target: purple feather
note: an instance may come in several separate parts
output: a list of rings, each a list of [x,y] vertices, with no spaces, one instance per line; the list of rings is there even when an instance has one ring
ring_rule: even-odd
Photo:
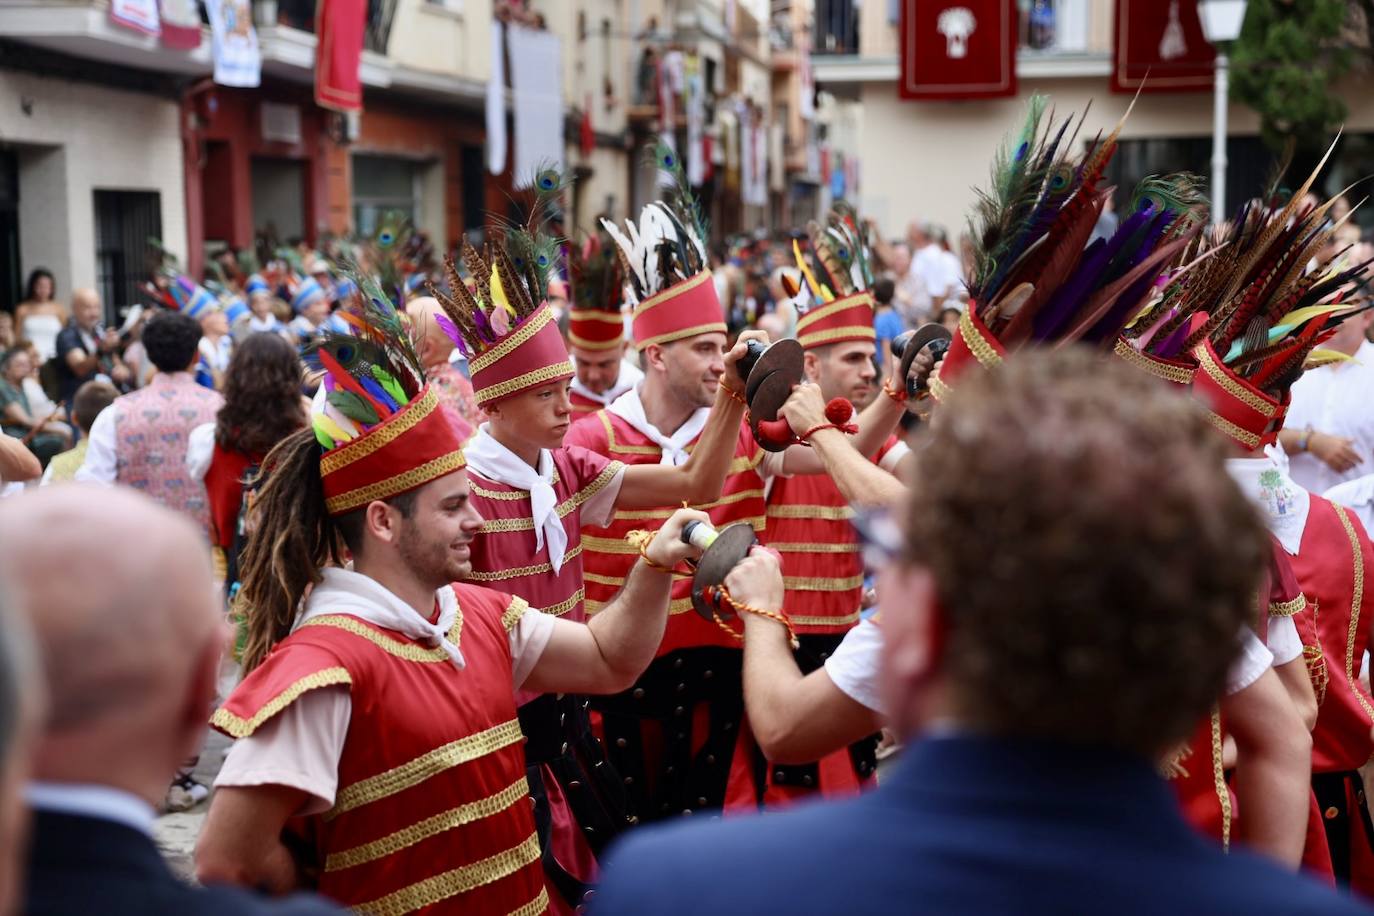
[[[478,333],[486,343],[494,343],[497,338],[486,315],[481,308],[475,308],[472,312],[472,317]]]
[[[1185,321],[1161,343],[1152,349],[1154,354],[1165,359],[1172,359],[1177,357],[1184,343],[1194,327],[1190,321]]]
[[[459,330],[447,315],[441,314],[436,314],[435,319],[438,326],[460,351],[466,358],[468,355],[466,345]]]

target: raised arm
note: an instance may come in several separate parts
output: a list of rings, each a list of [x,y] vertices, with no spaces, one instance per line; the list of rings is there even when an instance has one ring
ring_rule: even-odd
[[[863,456],[871,459],[897,428],[904,409],[903,403],[881,392],[867,407],[860,411],[856,420],[858,431],[849,441],[853,449]],[[784,471],[789,475],[829,473],[824,461],[814,450],[803,445],[794,445],[784,452]],[[795,424],[791,424],[796,432],[801,433],[824,421],[823,417],[810,424],[799,428]]]
[[[683,527],[692,519],[710,524],[708,516],[695,510],[679,509],[664,523],[645,550],[650,562],[640,561],[632,568],[621,591],[586,624],[557,619],[548,644],[521,687],[530,691],[593,694],[612,694],[630,687],[652,660],[665,631],[672,578],[669,570],[683,560],[700,553],[680,538]]]
[[[811,762],[877,731],[882,726],[878,713],[851,698],[833,682],[824,666],[803,677],[788,644],[786,629],[778,622],[760,615],[745,613],[744,686],[746,707],[754,737],[768,761],[786,764]],[[774,612],[783,612],[783,582],[775,555],[756,550],[725,579],[731,595],[743,603]]]
[[[724,357],[725,368],[709,418],[689,459],[680,466],[650,464],[626,466],[616,504],[623,509],[651,508],[681,504],[704,504],[719,498],[735,452],[735,445],[744,413],[743,396],[744,384],[736,369],[737,362],[744,355],[747,341],[754,339],[767,343],[767,337],[761,330],[744,331],[732,349]]]
[[[821,471],[831,476],[844,497],[855,506],[878,507],[899,505],[907,496],[907,488],[891,474],[878,467],[867,457],[856,449],[845,434],[833,429],[823,429],[813,433],[810,439],[811,449],[821,466]],[[824,406],[818,386],[808,384],[797,388],[782,409],[793,429],[810,429],[824,422]]]

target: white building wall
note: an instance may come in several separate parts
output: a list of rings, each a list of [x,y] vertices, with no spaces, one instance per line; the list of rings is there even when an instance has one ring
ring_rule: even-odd
[[[25,271],[44,265],[56,274],[60,295],[67,297],[74,288],[96,285],[94,190],[154,191],[159,193],[163,244],[184,263],[187,251],[183,158],[176,102],[170,99],[23,73],[0,71],[0,140],[19,148],[21,260]]]
[[[1105,78],[1022,79],[1017,98],[966,102],[915,102],[900,100],[892,83],[868,83],[861,90],[863,113],[859,131],[862,169],[860,207],[877,221],[886,237],[902,235],[909,220],[939,223],[955,237],[964,230],[974,199],[973,187],[986,187],[995,148],[1004,136],[1019,127],[1029,97],[1034,91],[1049,94],[1057,113],[1081,112],[1091,100],[1093,106],[1079,141],[1112,128],[1131,101],[1131,96],[1109,93]],[[1212,133],[1212,94],[1206,93],[1141,95],[1123,131],[1122,138],[1165,138],[1210,137]],[[1348,133],[1374,131],[1374,97],[1358,77],[1350,77],[1338,89],[1350,111],[1344,127]],[[1260,123],[1256,112],[1234,101],[1228,109],[1230,137],[1258,136]],[[1200,161],[1192,167],[1203,176],[1210,175],[1210,161]],[[1228,209],[1241,203],[1231,199]]]

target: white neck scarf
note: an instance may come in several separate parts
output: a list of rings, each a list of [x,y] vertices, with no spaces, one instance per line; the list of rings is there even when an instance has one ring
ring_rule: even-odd
[[[646,417],[638,386],[624,393],[608,406],[607,410],[623,419],[638,431],[655,443],[662,451],[660,464],[674,466],[684,464],[690,455],[685,448],[700,435],[710,414],[709,408],[699,408],[670,436],[665,437]]]
[[[489,424],[484,423],[463,448],[468,465],[479,474],[491,480],[529,492],[536,540],[535,549],[536,555],[547,543],[550,563],[556,576],[561,570],[568,540],[563,523],[556,510],[557,498],[553,488],[554,470],[551,452],[545,448],[540,450],[538,471],[490,435]]]
[[[1290,555],[1296,555],[1299,551],[1310,507],[1310,493],[1299,486],[1268,456],[1257,458],[1227,459],[1228,473],[1250,500],[1261,510],[1271,532]]]
[[[620,365],[620,371],[615,385],[603,393],[593,392],[582,384],[575,375],[571,384],[572,390],[580,395],[603,405],[608,406],[623,394],[636,386],[643,378],[643,372],[628,362],[622,361]]]
[[[345,614],[357,617],[376,626],[391,630],[420,641],[429,646],[443,648],[458,669],[465,668],[465,660],[459,648],[448,640],[447,635],[457,618],[459,610],[456,596],[451,585],[438,589],[435,594],[439,609],[438,620],[433,623],[375,580],[367,576],[348,570],[330,567],[321,570],[322,580],[310,593],[293,626],[293,633],[311,618],[331,614]]]

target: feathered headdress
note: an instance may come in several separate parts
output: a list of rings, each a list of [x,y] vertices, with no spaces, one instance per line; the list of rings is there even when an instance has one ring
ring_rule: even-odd
[[[637,222],[627,220],[623,232],[612,220],[602,219],[602,225],[614,240],[625,274],[634,311],[632,334],[639,350],[653,344],[662,344],[703,333],[727,331],[711,278],[705,242],[709,230],[674,149],[661,142],[653,149],[654,162],[672,183],[668,201],[658,201],[644,206]]]
[[[476,399],[480,406],[573,374],[569,355],[547,303],[549,281],[555,270],[559,252],[558,240],[545,232],[545,223],[565,183],[557,170],[545,169],[535,175],[535,203],[526,224],[508,228],[502,241],[479,250],[464,241],[460,254],[472,283],[465,282],[452,258],[445,261],[448,290],[429,286],[445,312],[437,322],[468,360]]]
[[[378,280],[379,286],[397,305],[403,305],[410,295],[439,277],[441,268],[432,245],[424,233],[418,231],[402,213],[387,211],[380,219],[372,235],[355,243],[359,262],[369,267]]]
[[[1146,178],[1136,189],[1115,233],[1088,243],[1112,189],[1098,187],[1130,109],[1104,139],[1100,134],[1078,158],[1071,155],[1082,119],[1067,118],[1056,126],[1053,116],[1045,117],[1045,98],[1033,97],[1022,130],[998,152],[989,191],[982,191],[969,228],[975,244],[975,268],[969,280],[970,303],[932,389],[939,396],[967,365],[995,363],[1007,350],[1024,345],[1080,341],[1108,348],[1149,298],[1160,275],[1181,258],[1203,222],[1207,203],[1196,177],[1183,173]]]
[[[568,250],[567,259],[572,288],[573,307],[569,316],[568,338],[571,345],[591,351],[613,349],[624,342],[624,323],[622,308],[625,300],[623,267],[615,245],[605,234],[598,232],[587,237],[581,245],[574,245]]]
[[[320,465],[330,514],[345,514],[375,500],[397,495],[464,466],[460,438],[427,384],[421,362],[411,343],[407,320],[376,280],[349,263],[345,268],[359,291],[335,313],[352,330],[350,334],[327,331],[305,351],[306,365],[324,372],[311,406],[311,424],[323,452]]]
[[[810,244],[808,258],[797,241],[793,240],[793,252],[802,280],[796,283],[787,282],[798,315],[796,335],[803,348],[810,349],[844,341],[874,341],[874,301],[869,291],[874,281],[872,257],[868,247],[867,229],[853,209],[843,202],[837,202],[828,213],[824,225],[812,220],[807,227]]]
[[[1122,344],[1150,359],[1195,367],[1191,390],[1213,413],[1215,424],[1243,446],[1253,449],[1272,441],[1282,423],[1291,387],[1320,345],[1352,311],[1347,298],[1352,286],[1365,283],[1372,262],[1347,263],[1346,251],[1331,252],[1330,244],[1346,218],[1332,223],[1327,216],[1337,198],[1318,204],[1303,203],[1326,159],[1285,203],[1278,203],[1277,180],[1265,197],[1247,202],[1231,222],[1216,227],[1191,246],[1185,267],[1164,289],[1158,299],[1139,313],[1123,334]]]

